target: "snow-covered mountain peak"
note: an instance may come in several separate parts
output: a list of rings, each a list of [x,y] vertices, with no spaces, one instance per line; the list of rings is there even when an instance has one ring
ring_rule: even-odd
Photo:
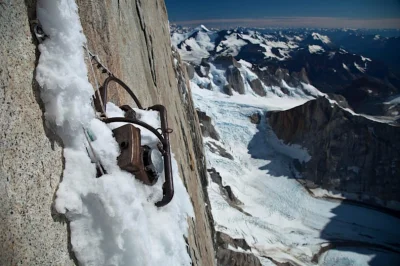
[[[321,53],[325,51],[321,46],[315,45],[309,45],[308,48],[310,53]]]
[[[191,64],[194,69],[202,69],[198,74],[200,78],[212,80],[226,75],[225,70],[215,66],[221,74],[212,77],[202,76],[203,71],[209,67],[203,64],[213,65],[215,59],[221,56],[233,56],[236,61],[243,60],[253,65],[249,71],[258,76],[261,83],[268,87],[280,87],[284,94],[290,96],[289,91],[282,85],[284,80],[290,87],[302,90],[301,82],[312,85],[324,93],[330,93],[342,89],[346,85],[350,85],[351,81],[367,76],[380,79],[383,84],[386,76],[390,83],[389,87],[393,88],[400,84],[399,78],[390,71],[385,64],[376,60],[374,56],[365,56],[353,52],[353,38],[375,45],[379,48],[383,45],[388,45],[394,49],[400,38],[391,38],[382,43],[372,39],[374,35],[364,35],[355,31],[334,30],[328,31],[311,29],[295,30],[276,30],[244,28],[240,27],[228,30],[206,31],[200,26],[195,29],[188,29],[184,32],[181,28],[172,32],[172,41],[177,48],[183,60]],[[342,45],[339,41],[344,38],[349,40],[348,45]],[[242,76],[243,84],[238,87],[246,87],[246,80]],[[237,73],[236,71],[228,74]]]
[[[211,31],[203,25],[201,25],[197,27],[197,29],[202,30],[207,32]]]
[[[332,43],[331,42],[331,41],[328,36],[313,32],[312,35],[313,39],[315,40],[319,40],[326,44]]]

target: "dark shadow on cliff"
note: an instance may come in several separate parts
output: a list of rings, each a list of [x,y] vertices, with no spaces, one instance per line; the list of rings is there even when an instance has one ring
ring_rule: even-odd
[[[324,264],[331,265],[360,265],[359,262],[344,257],[341,259],[335,258],[327,251],[337,251],[350,252],[371,257],[367,265],[373,266],[388,265],[400,265],[400,233],[398,229],[400,228],[400,219],[387,212],[380,211],[376,208],[369,208],[360,204],[335,200],[339,205],[331,210],[333,216],[325,226],[320,231],[320,237],[325,244],[318,253],[313,254],[312,262],[320,264],[325,260]],[[294,159],[288,155],[293,155],[293,149],[280,142],[266,120],[264,113],[260,122],[257,126],[258,131],[253,137],[248,146],[248,153],[255,159],[261,159],[269,161],[258,169],[264,170],[269,174],[278,178],[286,177],[296,179],[296,171],[294,165]],[[306,188],[303,193],[308,193]]]
[[[286,176],[290,178],[295,177],[292,173],[292,166],[290,158],[276,150],[276,147],[279,146],[278,140],[276,136],[272,130],[266,122],[265,114],[261,114],[261,118],[259,123],[257,125],[257,132],[249,143],[247,149],[252,158],[257,159],[268,160],[269,162],[265,165],[258,168],[261,170],[266,170],[270,175],[279,177],[280,176]],[[275,147],[271,149],[271,144],[274,144]]]
[[[36,101],[42,112],[42,122],[43,128],[47,138],[51,144],[52,150],[55,150],[55,144],[63,148],[63,144],[61,139],[48,126],[44,115],[45,111],[44,104],[40,96],[40,87],[36,79],[36,68],[38,64],[40,53],[38,49],[39,44],[34,34],[31,22],[37,19],[36,10],[37,0],[25,0],[25,4],[30,25],[31,33],[31,39],[36,48],[35,51],[35,67],[32,73],[31,81],[32,87],[32,91]],[[67,244],[67,248],[69,255],[70,259],[74,262],[75,265],[79,265],[76,257],[72,249],[70,224],[65,215],[57,212],[54,206],[56,197],[56,192],[58,191],[59,183],[58,185],[53,194],[52,203],[49,207],[50,211],[53,221],[58,222],[63,224],[67,223],[67,233],[68,237]],[[60,184],[63,178],[63,171],[65,168],[65,160],[62,154],[60,155],[62,162],[62,171],[60,174]]]

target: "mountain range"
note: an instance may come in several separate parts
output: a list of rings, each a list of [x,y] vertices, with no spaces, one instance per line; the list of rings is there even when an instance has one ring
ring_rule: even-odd
[[[208,29],[202,25],[195,28],[171,27],[171,40],[185,64],[202,132],[209,177],[208,191],[216,233],[218,265],[395,265],[400,263],[398,241],[393,239],[400,209],[400,80],[397,48],[400,41],[397,31],[383,31],[379,32],[342,29],[256,29],[246,28],[224,29]]]
[[[295,87],[305,87],[300,84],[310,84],[323,93],[334,93],[344,96],[353,110],[370,115],[389,116],[398,118],[399,108],[397,103],[393,104],[393,98],[399,94],[400,82],[400,70],[398,54],[395,47],[400,47],[400,37],[382,37],[378,35],[368,35],[348,30],[328,30],[322,31],[302,30],[256,31],[258,30],[240,28],[228,30],[209,30],[203,26],[192,29],[175,28],[172,32],[172,42],[178,49],[183,60],[189,63],[195,70],[199,77],[206,77],[209,71],[229,68],[226,79],[235,80],[238,75],[239,65],[244,64],[245,71],[254,73],[264,86],[276,88],[276,93],[289,94],[290,88]],[[219,86],[229,94],[230,88],[223,88],[226,84],[224,80],[219,80],[220,75],[213,75],[213,79],[209,86]],[[248,77],[249,84],[253,89],[255,93],[264,94],[259,88],[260,82]],[[237,82],[230,82],[232,89],[242,93],[246,83]],[[301,88],[305,94],[310,93],[306,88]]]

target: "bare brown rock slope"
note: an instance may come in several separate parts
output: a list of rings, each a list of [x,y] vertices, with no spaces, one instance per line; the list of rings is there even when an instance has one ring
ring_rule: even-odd
[[[61,144],[56,141],[56,137],[47,129],[43,120],[38,87],[34,79],[34,72],[38,54],[29,26],[29,20],[34,19],[36,1],[15,0],[10,4],[0,5],[0,34],[1,38],[0,59],[2,63],[0,67],[0,135],[0,223],[0,265],[74,265],[73,256],[70,252],[67,226],[56,214],[52,215],[51,207],[55,191],[62,176],[63,164]],[[84,32],[88,40],[88,46],[109,68],[118,77],[130,86],[145,106],[161,103],[167,107],[170,126],[175,131],[171,136],[171,147],[180,168],[181,176],[191,197],[196,217],[189,222],[190,232],[188,239],[189,251],[194,265],[214,265],[214,252],[210,222],[210,212],[205,206],[207,199],[203,187],[207,182],[207,178],[201,135],[188,84],[177,53],[174,60],[171,48],[166,8],[163,0],[142,1],[92,0],[88,1],[78,0],[79,11]],[[117,88],[110,88],[112,100],[116,103],[129,103],[125,94]],[[97,72],[99,81],[106,77]]]

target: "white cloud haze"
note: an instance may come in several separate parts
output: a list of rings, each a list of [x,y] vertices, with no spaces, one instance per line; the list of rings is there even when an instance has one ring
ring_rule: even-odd
[[[200,24],[203,24],[210,27],[233,27],[237,26],[252,27],[290,27],[294,28],[305,27],[330,28],[357,28],[380,29],[400,29],[400,18],[372,19],[358,19],[350,18],[328,17],[273,17],[275,18],[255,19],[212,19],[202,20],[180,21],[173,21],[173,23],[184,26],[196,26]]]

